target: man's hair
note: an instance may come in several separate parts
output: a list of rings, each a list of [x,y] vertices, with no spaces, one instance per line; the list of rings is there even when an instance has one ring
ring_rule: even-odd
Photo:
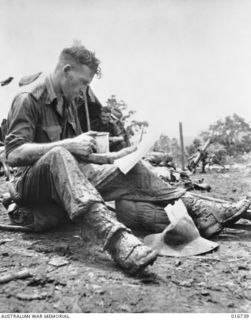
[[[96,58],[95,53],[88,50],[82,45],[77,45],[79,46],[73,46],[68,48],[64,48],[61,53],[59,59],[60,63],[74,63],[85,65],[89,67],[93,72],[95,74],[99,77],[101,77],[101,73],[100,62],[101,61]]]
[[[106,113],[110,113],[111,115],[111,108],[108,106],[104,106],[101,108],[101,112]]]

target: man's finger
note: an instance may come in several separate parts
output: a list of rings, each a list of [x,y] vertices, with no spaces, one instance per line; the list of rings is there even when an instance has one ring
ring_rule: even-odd
[[[97,143],[95,139],[94,139],[91,140],[91,144],[92,144],[95,149],[97,145]]]
[[[87,149],[89,154],[93,153],[93,147],[91,146],[89,146],[88,149]]]
[[[96,152],[96,144],[91,144],[91,148],[93,152]]]
[[[85,133],[90,136],[95,137],[97,136],[97,132],[95,131],[89,131]]]

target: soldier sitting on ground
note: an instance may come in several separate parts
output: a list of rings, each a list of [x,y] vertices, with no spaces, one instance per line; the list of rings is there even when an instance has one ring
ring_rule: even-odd
[[[239,219],[249,206],[249,201],[243,200],[236,203],[222,204],[204,200],[190,194],[183,189],[173,187],[156,177],[140,160],[126,175],[122,174],[117,166],[111,162],[113,152],[106,158],[95,153],[96,147],[95,135],[91,132],[83,133],[78,120],[75,99],[88,88],[95,74],[100,75],[99,61],[94,54],[82,46],[73,46],[62,51],[54,71],[41,79],[39,78],[29,87],[22,87],[23,91],[16,95],[12,103],[7,120],[8,129],[5,141],[6,156],[10,165],[19,167],[12,185],[12,196],[21,208],[28,208],[34,217],[27,222],[31,225],[43,220],[45,225],[55,227],[67,218],[89,228],[102,242],[104,248],[121,268],[128,273],[135,274],[154,262],[158,254],[140,241],[129,228],[139,226],[146,231],[159,232],[164,230],[170,222],[163,208],[169,204],[173,204],[173,212],[177,211],[176,200],[181,199],[199,230],[204,236],[209,237],[221,231],[226,225]],[[104,201],[115,201],[117,219]],[[144,218],[146,213],[151,213],[148,220]],[[128,152],[134,151],[130,147]]]

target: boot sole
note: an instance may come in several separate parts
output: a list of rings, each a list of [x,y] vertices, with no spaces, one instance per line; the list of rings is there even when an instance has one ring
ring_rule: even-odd
[[[156,260],[158,256],[158,253],[154,251],[153,253],[148,256],[145,262],[140,265],[137,269],[129,270],[131,269],[125,270],[128,274],[133,275],[135,275],[142,272],[147,266],[153,265],[153,264]]]
[[[222,226],[226,227],[230,226],[241,218],[241,215],[249,208],[250,204],[251,203],[247,203],[245,207],[243,205],[243,209],[242,207],[238,212],[237,210],[237,213],[228,219],[223,222],[222,221]]]

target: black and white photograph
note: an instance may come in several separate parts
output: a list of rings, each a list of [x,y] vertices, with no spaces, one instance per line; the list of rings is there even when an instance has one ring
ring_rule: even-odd
[[[0,0],[0,294],[0,319],[38,318],[78,319],[97,316],[102,317],[178,319],[248,319],[251,315],[251,74],[251,0]]]

